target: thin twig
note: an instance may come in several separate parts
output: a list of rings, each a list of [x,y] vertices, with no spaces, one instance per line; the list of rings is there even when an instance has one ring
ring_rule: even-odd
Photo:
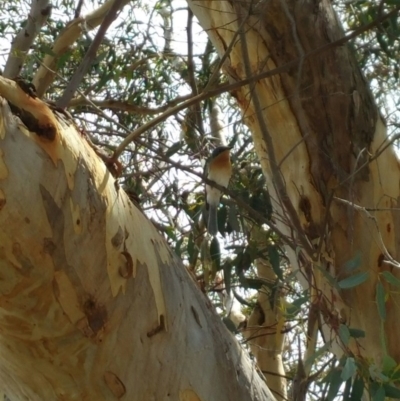
[[[196,81],[195,72],[195,65],[193,51],[193,33],[192,29],[193,23],[193,14],[192,9],[188,8],[187,33],[187,60],[188,78],[188,82],[192,90],[192,95],[196,96],[199,93]],[[204,129],[203,120],[201,116],[201,112],[200,105],[196,103],[194,111],[195,122],[198,130],[203,137],[204,135]]]

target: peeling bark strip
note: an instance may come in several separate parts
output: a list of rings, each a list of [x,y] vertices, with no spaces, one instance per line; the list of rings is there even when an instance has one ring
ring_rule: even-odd
[[[381,343],[382,336],[386,337],[387,353],[399,362],[400,350],[397,345],[400,329],[397,323],[400,312],[400,295],[392,292],[386,304],[385,334],[381,332],[375,298],[376,286],[380,271],[388,269],[387,260],[378,266],[376,262],[385,249],[395,260],[400,260],[400,227],[398,213],[400,194],[398,181],[399,165],[393,149],[388,147],[381,156],[381,147],[387,139],[386,131],[368,87],[360,71],[353,53],[348,45],[337,47],[329,46],[345,36],[329,0],[272,0],[255,3],[251,0],[231,1],[189,0],[190,7],[216,47],[221,57],[231,47],[224,69],[232,83],[263,73],[282,67],[283,72],[235,91],[234,95],[251,130],[256,148],[280,224],[279,229],[289,237],[296,231],[291,241],[302,244],[301,258],[307,263],[316,262],[319,266],[313,270],[313,283],[303,283],[317,288],[324,296],[322,302],[330,311],[326,316],[335,315],[343,323],[365,331],[368,338],[350,341],[349,347],[354,354],[365,356],[379,363],[382,356]],[[320,271],[326,271],[339,281],[354,273],[346,270],[346,263],[353,259],[355,255],[361,255],[357,272],[367,272],[369,278],[363,284],[347,290],[336,291]],[[327,320],[327,342],[338,330]],[[296,253],[288,248],[288,254],[294,267],[299,264]],[[372,219],[360,212],[366,208],[372,208],[379,213],[371,212]],[[276,177],[284,180],[284,188],[279,187]],[[325,49],[323,54],[317,54],[318,49]]]

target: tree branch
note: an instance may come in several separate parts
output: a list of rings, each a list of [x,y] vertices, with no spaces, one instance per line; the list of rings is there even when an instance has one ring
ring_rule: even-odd
[[[65,108],[68,104],[74,94],[97,54],[97,51],[104,37],[106,32],[111,24],[116,18],[119,11],[123,4],[124,0],[116,0],[113,4],[104,19],[95,37],[78,68],[75,72],[72,78],[60,99],[56,103],[56,107]]]
[[[52,6],[49,4],[49,0],[32,0],[30,12],[26,22],[26,26],[22,28],[14,39],[4,70],[3,76],[12,79],[19,75],[29,50],[41,28],[46,22],[50,15]]]
[[[50,86],[54,79],[55,74],[50,71],[57,71],[57,63],[61,56],[66,53],[71,45],[74,44],[81,35],[84,30],[92,30],[101,24],[106,15],[114,3],[115,0],[108,0],[94,11],[85,17],[78,17],[68,23],[57,38],[52,48],[52,54],[45,57],[43,61],[43,65],[39,67],[39,69],[34,78],[33,81],[38,96],[42,97],[46,90]],[[127,4],[131,0],[122,0],[121,8]]]

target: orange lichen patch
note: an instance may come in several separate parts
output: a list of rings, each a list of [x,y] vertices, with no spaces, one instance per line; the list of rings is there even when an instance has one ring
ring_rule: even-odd
[[[202,401],[199,397],[193,390],[189,389],[185,389],[185,390],[180,391],[179,398],[180,401]]]

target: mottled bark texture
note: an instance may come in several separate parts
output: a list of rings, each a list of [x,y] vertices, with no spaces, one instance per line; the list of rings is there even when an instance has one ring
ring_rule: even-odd
[[[209,400],[273,400],[272,396],[257,372],[252,367],[245,353],[226,329],[208,301],[191,280],[184,268],[146,217],[136,209],[71,121],[62,115],[55,115],[45,104],[22,91],[14,82],[0,77],[0,381],[6,394],[13,400],[146,400],[204,401]]]
[[[384,262],[385,246],[392,257],[399,260],[399,165],[392,147],[379,154],[387,140],[386,129],[349,45],[331,46],[306,58],[307,54],[343,38],[344,34],[329,0],[311,0],[225,1],[189,0],[190,6],[222,57],[232,40],[236,42],[225,64],[225,71],[231,81],[237,81],[246,77],[246,68],[253,75],[280,67],[297,59],[297,64],[284,72],[265,79],[261,79],[233,93],[252,132],[256,149],[274,201],[276,222],[298,245],[297,252],[287,249],[294,268],[300,263],[309,285],[314,287],[313,293],[325,322],[325,341],[337,337],[339,323],[366,331],[366,339],[351,340],[348,346],[355,355],[365,357],[378,364],[385,352],[382,348],[382,338],[386,341],[388,354],[400,362],[399,334],[400,294],[383,279],[380,272],[394,269]],[[368,273],[368,281],[352,289],[341,290],[332,286],[326,275],[331,275],[338,281],[361,271]],[[376,303],[376,287],[379,280],[383,282],[387,296],[385,321],[381,322]],[[381,210],[366,212],[352,205]],[[336,351],[347,346],[337,341]],[[243,19],[243,31],[235,36]]]

